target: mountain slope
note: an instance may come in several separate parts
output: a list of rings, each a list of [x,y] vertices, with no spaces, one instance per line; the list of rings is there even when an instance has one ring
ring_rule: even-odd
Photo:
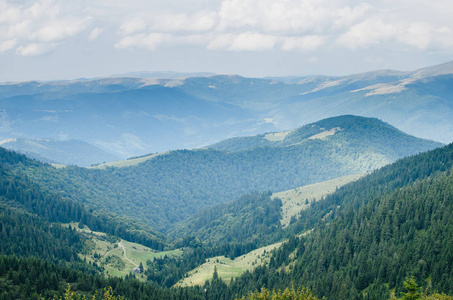
[[[242,151],[229,152],[211,149],[185,150],[172,151],[167,154],[156,156],[137,165],[122,168],[88,169],[73,167],[58,170],[51,168],[24,168],[20,165],[15,166],[32,178],[65,196],[95,208],[138,219],[160,230],[168,230],[176,223],[211,205],[232,200],[245,193],[257,190],[271,190],[276,192],[352,174],[364,173],[389,163],[399,158],[440,146],[439,143],[418,139],[407,135],[378,120],[349,116],[345,116],[322,121],[308,126],[311,135],[316,134],[324,128],[343,128],[334,134],[323,139],[307,139],[304,130],[292,138],[290,143],[277,147],[257,147]]]
[[[403,281],[411,274],[421,286],[423,291],[429,293],[436,291],[453,294],[453,269],[450,262],[453,258],[453,225],[451,217],[453,210],[453,143],[445,147],[400,160],[339,189],[338,191],[312,206],[302,214],[300,220],[312,230],[309,234],[291,238],[273,253],[268,265],[261,267],[236,279],[223,293],[244,293],[264,287],[270,289],[284,289],[292,284],[305,286],[312,289],[318,296],[325,296],[331,299],[389,299],[392,291],[397,295],[402,291]],[[293,232],[299,232],[293,223]]]
[[[216,245],[220,245],[226,243],[247,243],[254,242],[254,247],[265,246],[280,241],[283,234],[280,222],[281,216],[281,209],[282,203],[280,199],[271,199],[271,193],[256,193],[244,195],[234,201],[218,205],[205,209],[187,221],[181,224],[170,234],[175,237],[193,236],[206,243]]]
[[[251,149],[258,147],[288,147],[315,140],[326,141],[334,141],[334,143],[347,143],[359,145],[364,148],[375,148],[377,152],[384,151],[384,154],[392,159],[409,155],[403,151],[403,148],[395,147],[398,143],[408,143],[406,146],[409,152],[422,140],[413,137],[409,137],[404,133],[392,126],[379,120],[372,118],[367,118],[349,115],[335,117],[322,120],[315,123],[309,124],[295,130],[283,132],[271,133],[249,137],[232,138],[207,147],[219,150],[236,151]],[[387,142],[393,145],[384,150],[382,138],[387,139]]]
[[[82,140],[115,154],[123,158],[158,151],[160,152],[176,148],[194,148],[232,132],[255,127],[255,120],[259,117],[255,113],[224,102],[213,102],[196,98],[174,87],[175,82],[165,80],[152,82],[146,79],[132,78],[119,78],[115,79],[76,82],[36,83],[0,85],[0,127],[3,128],[0,138],[5,139],[21,137],[31,139],[51,138],[56,140],[67,139]],[[265,130],[270,126],[264,124],[258,127]]]
[[[453,80],[453,61],[444,64],[401,74],[384,79],[378,76],[379,72],[374,72],[334,78],[328,78],[316,84],[314,88],[309,91],[293,97],[288,98],[277,108],[270,113],[274,121],[283,126],[292,126],[302,120],[308,122],[323,118],[345,114],[353,114],[368,117],[376,117],[392,124],[403,131],[420,137],[432,139],[446,143],[452,142],[453,127],[449,117],[453,114],[452,84]]]
[[[89,166],[93,164],[105,163],[107,161],[115,161],[121,158],[82,141],[72,140],[59,141],[48,139],[35,140],[19,139],[10,139],[8,140],[0,141],[0,146],[26,155],[37,160],[48,163],[68,165]]]
[[[348,114],[379,118],[412,135],[449,143],[453,134],[453,102],[451,97],[453,82],[453,62],[409,72],[382,70],[345,76],[312,76],[297,78],[247,78],[235,75],[215,75],[195,74],[191,77],[169,78],[129,77],[115,77],[69,81],[0,83],[0,140],[16,138],[34,139],[51,138],[56,140],[67,139],[82,140],[125,158],[144,154],[184,148],[192,149],[233,137],[257,134],[261,132],[279,132],[299,127],[325,118]]]
[[[49,165],[40,163],[32,160],[23,155],[0,148],[0,203],[7,207],[16,207],[20,208],[26,212],[41,217],[47,222],[57,222],[62,223],[77,222],[88,225],[91,229],[104,232],[113,235],[132,241],[139,242],[152,248],[162,250],[166,244],[163,240],[163,236],[157,233],[149,227],[122,216],[121,217],[115,216],[107,212],[95,212],[87,210],[81,202],[76,202],[63,197],[48,189],[46,185],[35,182],[20,169],[16,168],[19,166],[37,171],[40,176],[50,169],[55,169]]]
[[[452,269],[449,263],[453,258],[452,248],[453,242],[453,224],[449,216],[453,213],[453,176],[451,169],[441,174],[437,175],[382,196],[372,199],[362,207],[353,210],[349,207],[335,213],[335,218],[329,226],[321,226],[310,236],[302,239],[299,243],[295,261],[289,277],[308,286],[315,287],[318,294],[334,298],[355,298],[355,293],[366,293],[370,299],[385,299],[389,297],[388,289],[402,286],[402,282],[406,276],[414,275],[419,283],[428,281],[432,289],[448,293],[453,293]],[[285,262],[281,260],[273,265],[274,266]],[[387,288],[387,293],[381,292]]]

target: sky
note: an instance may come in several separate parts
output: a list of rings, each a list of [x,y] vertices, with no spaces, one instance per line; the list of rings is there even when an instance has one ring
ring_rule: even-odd
[[[453,60],[453,0],[384,0],[366,1],[344,0],[84,0],[59,1],[55,0],[0,0],[0,82],[14,81],[88,78],[136,72],[174,71],[183,72],[210,72],[222,74],[237,74],[250,77],[324,75],[345,75],[381,69],[408,71]]]

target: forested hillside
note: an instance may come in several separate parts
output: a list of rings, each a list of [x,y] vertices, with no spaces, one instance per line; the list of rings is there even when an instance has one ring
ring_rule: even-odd
[[[234,201],[218,205],[201,211],[193,217],[182,223],[169,234],[174,237],[189,236],[193,236],[206,243],[217,245],[227,243],[254,242],[255,247],[268,245],[276,242],[282,239],[283,232],[280,224],[282,204],[280,199],[271,199],[271,193],[256,193],[244,195]]]
[[[49,222],[60,222],[64,223],[73,222],[79,222],[87,225],[94,230],[105,232],[129,240],[141,243],[155,249],[162,249],[165,245],[162,236],[158,234],[148,227],[127,219],[116,217],[107,213],[95,212],[95,213],[87,211],[82,204],[63,197],[49,190],[43,185],[35,183],[23,173],[14,171],[10,166],[20,166],[26,168],[32,168],[37,170],[54,169],[49,165],[43,164],[29,159],[24,155],[19,154],[0,148],[0,198],[2,202],[14,207],[18,206],[24,210],[43,218]]]
[[[273,199],[267,185],[276,187],[312,179],[308,171],[320,177],[338,173],[339,162],[333,163],[332,156],[365,157],[372,152],[397,157],[423,147],[433,147],[437,144],[409,137],[376,120],[348,116],[319,122],[303,130],[296,130],[270,145],[226,150],[202,149],[193,151],[181,150],[154,157],[138,165],[121,168],[89,169],[74,167],[59,169],[0,148],[0,232],[2,239],[0,247],[0,299],[48,297],[63,295],[68,283],[76,293],[90,296],[110,286],[115,294],[131,299],[228,299],[239,298],[264,287],[270,290],[283,290],[292,286],[309,288],[316,296],[331,299],[389,299],[391,293],[398,295],[403,289],[405,280],[411,275],[427,294],[437,291],[453,295],[453,251],[453,151],[453,144],[398,160],[340,188],[334,193],[312,203],[284,228],[280,224],[282,203],[279,198]],[[128,274],[126,278],[102,277],[102,266],[91,260],[87,263],[80,254],[86,252],[86,237],[63,223],[76,222],[107,234],[107,238],[117,241],[121,238],[143,244],[157,250],[180,248],[181,255],[156,257],[141,265],[143,275]],[[222,255],[233,258],[265,245],[287,239],[286,243],[271,254],[269,262],[234,279],[227,285],[215,274],[202,286],[179,288],[172,287],[191,270],[205,263],[206,259]],[[109,201],[117,201],[122,210],[132,212],[129,216],[155,218],[147,224],[175,224],[168,236],[155,232],[148,226],[121,215]],[[254,184],[267,192],[254,192],[235,198],[236,189],[242,192]],[[310,162],[329,161],[332,166],[321,165],[322,171],[304,162],[310,157]],[[293,176],[292,181],[281,183],[288,176]],[[201,196],[216,198],[203,202]],[[160,192],[161,202],[153,202]],[[221,204],[211,207],[206,206],[217,202]],[[164,222],[159,217],[172,219]]]
[[[270,133],[248,137],[232,138],[210,146],[209,147],[217,150],[238,151],[252,149],[258,147],[288,147],[302,143],[306,143],[316,139],[328,141],[335,145],[340,145],[346,148],[353,146],[362,153],[377,153],[383,155],[387,160],[392,161],[415,153],[424,151],[417,151],[417,147],[423,147],[422,144],[429,145],[429,142],[410,136],[399,130],[389,124],[374,118],[367,118],[349,115],[342,116],[324,119],[314,123],[306,125],[300,128],[284,132]],[[369,159],[376,159],[370,155]]]
[[[269,264],[241,277],[231,284],[229,289],[259,289],[263,286],[272,289],[284,288],[292,284],[308,286],[319,296],[326,296],[330,299],[388,299],[393,288],[397,296],[403,288],[403,281],[409,276],[414,276],[415,280],[429,292],[438,291],[453,294],[453,270],[450,263],[453,259],[453,225],[451,217],[453,213],[453,144],[449,146],[399,161],[340,189],[337,193],[327,197],[302,214],[301,220],[310,229],[309,221],[305,216],[316,215],[311,219],[314,224],[313,231],[308,235],[292,238],[275,252]]]
[[[350,116],[344,116],[326,120],[306,126],[289,134],[279,145],[258,147],[252,143],[242,151],[233,151],[206,149],[173,151],[152,158],[134,166],[120,168],[90,169],[71,167],[57,170],[49,166],[12,164],[11,167],[64,196],[80,203],[84,203],[93,209],[98,209],[139,220],[161,231],[169,230],[175,224],[214,204],[231,201],[243,194],[256,190],[276,192],[347,175],[365,173],[389,163],[399,158],[437,147],[442,144],[409,136],[379,120]],[[337,128],[333,134],[318,136],[333,128]]]

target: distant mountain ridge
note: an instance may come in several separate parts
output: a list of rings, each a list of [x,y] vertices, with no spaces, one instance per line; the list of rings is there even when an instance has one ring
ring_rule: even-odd
[[[388,142],[397,143],[399,139],[407,139],[407,135],[390,125],[375,118],[368,118],[350,115],[328,118],[290,131],[270,133],[255,136],[231,138],[207,147],[218,150],[237,151],[252,149],[258,147],[289,147],[313,140],[327,141],[328,140],[340,142],[348,144],[362,143],[364,147],[375,146],[379,149],[383,149],[382,145],[379,145],[379,139],[385,137],[389,139]],[[399,152],[398,146],[391,150],[395,151],[391,159],[407,156],[407,153]],[[441,146],[441,143],[433,142],[433,145]],[[413,143],[418,139],[414,138]]]
[[[38,160],[44,162],[56,164],[84,166],[86,167],[95,164],[99,164],[120,159],[120,157],[107,152],[83,141],[71,140],[58,141],[50,139],[46,139],[32,140],[19,138],[0,141],[0,147],[15,151],[21,153]]]
[[[169,231],[173,225],[205,208],[215,204],[234,200],[241,195],[255,190],[276,192],[352,174],[358,174],[368,172],[406,156],[438,147],[443,144],[412,137],[379,120],[348,115],[322,120],[293,131],[293,135],[288,134],[281,145],[267,146],[258,146],[250,144],[239,151],[218,150],[214,149],[178,150],[159,155],[138,158],[137,164],[128,160],[126,165],[118,163],[121,167],[110,164],[93,169],[71,167],[57,170],[52,168],[47,171],[32,169],[26,171],[29,176],[69,198],[86,203],[91,207],[138,219],[159,230]],[[330,135],[319,135],[332,128],[341,128]],[[263,139],[258,136],[250,139]]]
[[[247,78],[236,75],[177,74],[131,74],[144,77],[125,76],[78,80],[42,82],[35,81],[0,83],[0,140],[20,137],[28,139],[51,138],[57,140],[62,138],[82,140],[124,158],[143,154],[184,148],[191,149],[209,145],[232,137],[253,135],[265,132],[279,132],[293,129],[325,118],[349,114],[378,118],[409,134],[446,143],[452,142],[453,132],[453,89],[453,61],[443,64],[409,72],[382,70],[346,76],[311,76],[287,78]],[[163,78],[145,77],[151,75],[158,75]]]

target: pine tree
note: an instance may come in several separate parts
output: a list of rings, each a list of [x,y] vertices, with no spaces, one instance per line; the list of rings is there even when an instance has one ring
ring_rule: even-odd
[[[420,289],[413,276],[407,278],[406,279],[403,284],[404,284],[404,286],[407,291],[407,293],[405,293],[401,292],[403,300],[414,300],[421,299],[421,294],[419,293]]]

